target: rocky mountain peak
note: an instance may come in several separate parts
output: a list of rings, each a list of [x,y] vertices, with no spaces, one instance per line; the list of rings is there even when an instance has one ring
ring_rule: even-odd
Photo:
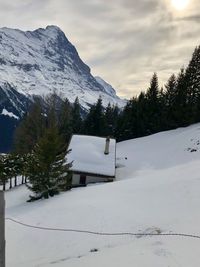
[[[83,108],[88,109],[98,98],[101,95],[105,107],[109,102],[121,106],[125,103],[116,94],[115,90],[108,84],[99,78],[97,79],[92,76],[90,69],[81,59],[76,49],[67,38],[64,33],[59,27],[51,25],[44,28],[40,28],[33,31],[23,31],[15,29],[3,28],[0,29],[0,82],[7,82],[19,92],[26,95],[45,95],[55,91],[60,95],[68,98],[70,102],[73,102],[78,95],[80,102]]]

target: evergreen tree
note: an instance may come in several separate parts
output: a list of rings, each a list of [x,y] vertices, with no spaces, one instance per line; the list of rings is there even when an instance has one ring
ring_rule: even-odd
[[[24,164],[24,156],[22,155],[11,153],[10,155],[9,153],[8,160],[10,168],[12,171],[12,176],[14,179],[14,186],[17,186],[17,177],[19,176],[23,176]],[[22,182],[23,184],[23,180],[22,178]]]
[[[158,78],[156,73],[154,73],[150,82],[150,87],[148,89],[146,93],[146,96],[149,101],[150,103],[150,101],[154,103],[156,103],[158,98],[159,92]]]
[[[196,101],[195,110],[194,114],[195,112],[195,119],[194,117],[195,122],[200,122],[200,94],[198,94]]]
[[[160,94],[158,82],[158,78],[156,73],[154,73],[150,83],[150,87],[148,89],[146,93],[146,96],[148,108],[148,120],[147,131],[150,134],[154,133],[160,130],[161,126],[161,115]]]
[[[61,108],[59,114],[59,132],[62,136],[66,144],[67,143],[68,143],[71,137],[73,130],[73,123],[72,112],[72,108],[70,103],[67,98],[65,100],[61,106]]]
[[[191,59],[185,73],[185,81],[187,88],[187,111],[190,115],[188,119],[188,123],[191,123],[198,122],[200,118],[199,118],[197,114],[199,109],[198,102],[199,104],[200,92],[200,46],[194,50],[194,51]]]
[[[3,186],[3,188],[4,192],[6,188],[6,184],[9,180],[10,182],[10,188],[12,188],[12,179],[14,175],[14,170],[13,166],[14,166],[10,159],[11,159],[9,154],[1,154],[0,157],[0,184],[4,185]]]
[[[15,135],[15,147],[14,149],[15,153],[24,154],[25,154],[31,151],[38,140],[43,134],[44,130],[46,126],[46,121],[45,117],[43,113],[41,102],[39,99],[36,99],[29,111],[24,117],[24,118],[16,130]]]
[[[13,177],[15,178],[14,181],[14,186],[18,185],[17,184],[17,176],[15,163],[15,159],[14,155],[10,154],[9,153],[6,157],[6,167],[8,168],[9,172],[10,188],[10,190],[13,186],[13,182],[12,184]]]
[[[122,112],[120,113],[117,126],[117,132],[116,137],[117,135],[117,140],[120,141],[130,139],[136,137],[135,129],[136,125],[135,123],[136,117],[136,105],[137,101],[136,98],[134,98],[127,102],[127,103]]]
[[[139,137],[144,136],[149,134],[148,127],[148,104],[145,93],[143,92],[142,91],[136,100],[136,108],[135,131],[135,137]]]
[[[103,99],[99,98],[96,104],[91,107],[89,112],[86,117],[84,124],[84,134],[87,134],[97,136],[105,136],[105,124],[104,109],[102,104],[102,100]]]
[[[0,155],[0,185],[3,185],[3,190],[4,192],[6,188],[6,184],[9,178],[8,173],[9,173],[7,165],[6,158],[8,156],[1,154]]]
[[[187,126],[189,123],[190,118],[189,120],[190,115],[188,111],[187,96],[187,85],[185,75],[185,70],[182,68],[179,73],[177,78],[177,82],[176,91],[174,102],[174,108],[171,112],[175,122],[176,127],[180,127]]]
[[[105,113],[104,117],[105,115],[105,136],[107,136],[114,137],[116,133],[117,121],[118,121],[119,109],[117,106],[111,106],[110,102],[106,108]]]
[[[66,155],[69,151],[66,152],[65,146],[61,138],[58,133],[57,127],[52,127],[47,129],[44,135],[38,142],[33,151],[32,155],[30,155],[26,170],[26,174],[28,178],[28,182],[27,187],[35,194],[32,196],[30,196],[30,201],[42,198],[48,198],[53,196],[58,193],[62,190],[67,190],[71,188],[71,183],[69,173],[69,168],[72,164],[66,162]]]
[[[176,128],[177,126],[176,118],[175,118],[174,114],[177,107],[176,106],[176,100],[178,96],[177,85],[176,75],[172,74],[169,79],[166,85],[165,86],[165,91],[163,94],[163,106],[162,104],[163,110],[162,119],[164,123],[164,129],[166,130]]]
[[[165,92],[165,105],[168,107],[173,106],[175,97],[176,95],[176,89],[177,85],[176,76],[173,74],[172,74],[169,79],[166,85],[165,86],[166,91]]]
[[[78,97],[76,97],[75,101],[72,108],[72,123],[73,133],[76,134],[80,133],[82,128],[82,124],[81,109]]]
[[[112,122],[113,128],[113,136],[116,137],[117,126],[118,124],[119,117],[121,110],[116,104],[113,108],[113,124]]]

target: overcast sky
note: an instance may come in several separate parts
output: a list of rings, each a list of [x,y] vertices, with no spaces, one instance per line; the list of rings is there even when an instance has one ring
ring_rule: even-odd
[[[146,89],[153,72],[157,72],[160,80],[161,85],[165,83],[170,74],[174,72],[177,73],[182,66],[187,64],[195,47],[200,44],[200,0],[188,0],[189,4],[185,9],[179,10],[172,5],[172,0],[17,0],[13,1],[9,0],[5,1],[0,0],[0,27],[4,26],[26,30],[31,30],[49,25],[57,25],[64,31],[67,37],[76,47],[83,61],[90,66],[94,75],[101,76],[115,88],[119,96],[131,97]],[[188,1],[186,0],[176,0],[179,1]]]

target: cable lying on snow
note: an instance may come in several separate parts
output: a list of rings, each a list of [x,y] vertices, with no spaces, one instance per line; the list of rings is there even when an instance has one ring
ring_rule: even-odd
[[[146,236],[176,236],[192,238],[200,239],[200,236],[198,235],[187,234],[181,233],[141,233],[123,232],[114,233],[102,232],[97,232],[93,231],[76,229],[58,228],[52,228],[48,227],[36,226],[24,223],[16,220],[12,218],[5,218],[5,220],[10,221],[19,225],[31,228],[42,230],[51,231],[70,232],[81,233],[93,235],[112,236],[123,236],[127,235],[139,237]]]

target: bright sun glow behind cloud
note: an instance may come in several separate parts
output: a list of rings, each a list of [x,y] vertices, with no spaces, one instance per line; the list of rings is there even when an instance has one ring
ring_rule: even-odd
[[[176,8],[178,10],[182,10],[186,8],[187,8],[187,7],[189,4],[190,0],[171,0],[171,2],[174,8]]]

